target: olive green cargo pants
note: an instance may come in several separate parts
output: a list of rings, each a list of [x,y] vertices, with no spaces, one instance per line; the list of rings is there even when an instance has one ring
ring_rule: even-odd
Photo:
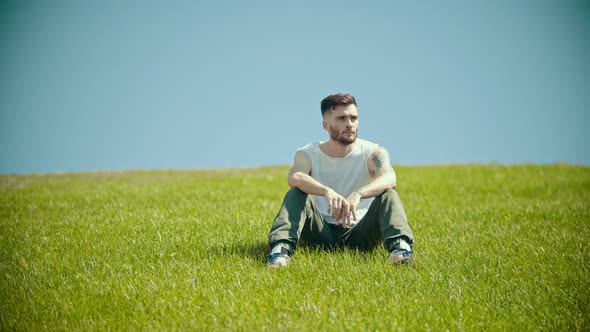
[[[345,228],[341,225],[336,225],[326,222],[317,209],[311,196],[296,188],[291,188],[287,193],[280,209],[272,225],[268,238],[268,242],[271,250],[277,243],[286,248],[292,254],[300,242],[308,245],[332,248],[347,246],[354,249],[369,250],[382,243],[388,251],[392,251],[402,238],[411,245],[415,241],[407,219],[400,197],[395,190],[389,189],[374,199],[368,211],[362,219],[351,228]]]

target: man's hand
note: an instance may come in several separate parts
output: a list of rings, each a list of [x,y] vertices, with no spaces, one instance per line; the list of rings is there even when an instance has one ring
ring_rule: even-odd
[[[351,221],[351,216],[353,221],[357,221],[356,214],[356,209],[359,203],[360,203],[361,195],[359,192],[352,192],[347,199],[337,193],[331,189],[328,189],[326,193],[325,197],[328,203],[328,209],[327,213],[330,213],[332,217],[336,222],[338,226],[341,220],[344,227],[349,228],[352,226]]]
[[[331,214],[332,218],[336,221],[336,225],[340,225],[339,224],[341,220],[345,228],[350,228],[350,205],[347,199],[337,193],[333,190],[328,188],[325,195],[328,204],[328,208],[327,213]]]
[[[354,191],[348,196],[347,200],[349,204],[350,212],[352,215],[354,221],[358,221],[357,218],[356,213],[356,209],[359,204],[362,197],[362,194],[358,191]]]

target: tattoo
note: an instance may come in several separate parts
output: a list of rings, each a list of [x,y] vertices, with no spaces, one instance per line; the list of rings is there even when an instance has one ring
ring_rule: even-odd
[[[380,150],[376,150],[374,154],[372,160],[375,167],[377,173],[380,173],[380,171],[382,167],[382,163],[381,158],[382,158],[382,154]]]
[[[385,153],[384,152],[383,153],[381,148],[380,148],[373,154],[372,161],[375,167],[375,176],[378,176],[389,172],[390,168],[389,168],[385,165],[387,161],[387,157]]]

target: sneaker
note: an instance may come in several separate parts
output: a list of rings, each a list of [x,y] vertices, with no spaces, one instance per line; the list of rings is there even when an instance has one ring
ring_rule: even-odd
[[[288,254],[282,253],[273,253],[275,254],[270,254],[266,256],[268,260],[268,267],[276,268],[280,268],[285,267],[289,264],[290,260],[290,256]]]
[[[413,252],[412,250],[400,249],[394,249],[390,254],[388,258],[389,261],[396,265],[407,263],[412,257]]]
[[[411,258],[413,253],[411,245],[407,243],[403,238],[393,249],[390,253],[388,260],[396,265],[401,264],[408,262]]]

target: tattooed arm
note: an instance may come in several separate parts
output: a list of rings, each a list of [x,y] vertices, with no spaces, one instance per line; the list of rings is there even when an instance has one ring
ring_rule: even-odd
[[[386,149],[378,146],[371,154],[369,157],[368,164],[369,173],[372,179],[370,183],[352,193],[351,196],[356,195],[360,198],[366,198],[375,197],[383,193],[385,190],[396,187],[396,175],[392,167],[391,167],[389,155]]]

